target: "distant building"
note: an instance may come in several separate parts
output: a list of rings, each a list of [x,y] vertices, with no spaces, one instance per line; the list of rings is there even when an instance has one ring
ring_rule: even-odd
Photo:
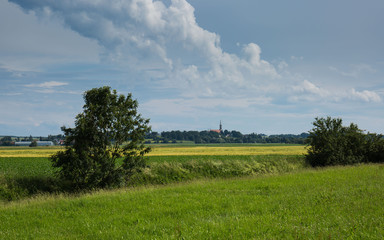
[[[209,131],[220,133],[219,134],[223,133],[221,119],[220,122],[219,129],[213,129]]]
[[[52,146],[55,144],[51,141],[37,141],[37,146]],[[21,142],[15,142],[15,146],[28,146],[33,142],[29,141],[25,141]]]

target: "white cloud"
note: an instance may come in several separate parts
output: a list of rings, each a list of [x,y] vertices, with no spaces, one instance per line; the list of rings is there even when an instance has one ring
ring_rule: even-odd
[[[286,63],[288,62],[282,61],[281,60],[278,64],[278,68],[281,72],[282,71],[290,66]]]
[[[317,95],[323,97],[325,97],[329,95],[329,92],[326,90],[317,86],[311,82],[307,80],[305,80],[300,84],[298,85],[293,87],[294,91],[303,93],[307,93]]]
[[[95,62],[99,61],[99,54],[100,48],[96,42],[85,38],[67,28],[66,29],[57,17],[48,19],[38,18],[36,13],[32,11],[24,11],[6,0],[0,0],[0,30],[1,34],[0,43],[0,63],[11,69],[22,71],[32,71],[43,70],[44,66],[61,63],[88,62]]]
[[[263,105],[270,104],[272,98],[257,97],[246,99],[245,98],[237,99],[209,98],[189,98],[167,99],[160,99],[152,100],[140,105],[141,108],[148,112],[155,115],[174,116],[188,116],[192,117],[196,115],[197,112],[208,114],[215,112],[220,112],[216,109],[246,109],[252,106],[259,105]]]
[[[311,82],[305,79],[304,81],[297,85],[292,88],[295,94],[289,98],[292,101],[297,101],[301,100],[312,101],[322,101],[339,102],[343,100],[357,100],[367,102],[381,102],[381,98],[379,94],[373,91],[364,90],[362,91],[357,91],[353,88],[348,90],[349,89],[329,89],[320,87]]]
[[[349,71],[343,71],[333,66],[330,66],[329,69],[345,77],[349,77],[356,78],[360,77],[362,74],[367,73],[371,74],[376,72],[376,70],[371,66],[367,64],[359,64],[355,65],[351,65]]]
[[[353,98],[362,100],[366,102],[381,102],[381,97],[375,92],[366,90],[362,91],[357,91],[354,89],[353,89],[350,91],[352,99]]]
[[[64,82],[50,81],[49,82],[45,82],[38,84],[28,84],[23,86],[28,87],[43,88],[47,88],[49,89],[57,87],[64,86],[68,85],[68,83]]]
[[[156,68],[162,68],[166,74],[164,84],[168,84],[168,87],[177,87],[186,95],[221,96],[225,93],[230,95],[235,94],[234,89],[243,88],[238,93],[242,94],[247,93],[251,95],[253,91],[268,87],[276,79],[280,77],[273,65],[261,59],[261,49],[255,42],[243,46],[243,57],[225,52],[220,46],[220,36],[204,29],[197,24],[194,13],[194,8],[185,0],[172,0],[168,7],[162,1],[146,0],[106,1],[81,0],[77,1],[63,0],[59,1],[41,0],[10,0],[26,10],[35,12],[38,16],[56,18],[61,19],[66,26],[83,36],[97,41],[105,50],[104,56],[108,59],[141,70]]]
[[[379,78],[371,81],[369,85],[359,79],[374,72],[374,68],[367,65],[352,65],[341,72],[342,67],[331,67],[332,73],[323,70],[333,63],[317,66],[311,65],[312,57],[300,56],[306,52],[300,52],[295,56],[277,56],[278,60],[270,60],[273,64],[263,59],[261,47],[255,43],[237,44],[241,51],[235,53],[226,51],[221,46],[220,36],[201,27],[197,23],[193,7],[185,0],[76,0],[9,0],[27,12],[28,19],[39,17],[42,23],[51,21],[66,27],[61,29],[71,33],[84,40],[71,44],[70,38],[60,41],[53,37],[54,43],[48,48],[57,47],[57,51],[45,51],[44,45],[50,37],[33,28],[23,29],[20,24],[14,27],[19,33],[11,38],[16,40],[22,39],[24,30],[29,33],[25,39],[29,36],[35,36],[34,41],[27,41],[32,46],[42,38],[42,43],[25,63],[32,64],[30,68],[18,67],[16,63],[23,56],[24,48],[16,54],[10,51],[15,61],[1,60],[8,63],[4,69],[14,69],[3,74],[13,85],[9,89],[19,93],[19,85],[31,88],[30,97],[40,93],[66,93],[81,94],[80,90],[99,84],[115,85],[122,91],[136,91],[145,102],[140,105],[148,117],[158,117],[160,122],[172,121],[168,117],[191,119],[199,118],[204,122],[207,115],[215,117],[225,115],[239,122],[238,126],[243,126],[247,115],[250,126],[257,122],[263,114],[265,119],[264,126],[276,121],[287,121],[283,116],[303,117],[315,116],[320,113],[329,114],[337,107],[337,114],[347,107],[355,111],[355,105],[360,105],[360,110],[381,101],[383,86]],[[39,67],[53,59],[52,64],[63,62],[56,60],[65,57],[71,59],[88,54],[84,61],[88,63],[92,60],[94,51],[100,54],[102,61],[100,66],[114,66],[105,71],[97,71],[100,75],[86,69],[81,75],[72,65],[56,68]],[[88,43],[100,46],[86,51],[80,51]],[[70,43],[63,50],[59,48],[64,42]],[[69,75],[60,75],[68,69],[73,72]],[[79,92],[68,92],[70,87],[78,89]],[[41,53],[40,60],[35,60],[36,53]],[[47,27],[55,35],[52,24]],[[73,55],[72,45],[79,51]],[[63,106],[74,106],[74,104],[63,104]],[[99,80],[105,77],[112,80]],[[7,88],[2,92],[11,92]],[[19,43],[13,46],[24,46]],[[67,55],[62,53],[70,50]],[[76,116],[73,112],[69,116]],[[349,77],[347,83],[345,77]]]

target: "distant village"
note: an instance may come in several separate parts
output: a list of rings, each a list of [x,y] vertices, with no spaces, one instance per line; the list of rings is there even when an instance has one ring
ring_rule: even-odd
[[[220,120],[219,129],[211,129],[203,131],[164,131],[160,133],[155,131],[152,131],[146,134],[145,139],[145,144],[162,144],[181,143],[188,142],[198,144],[221,143],[272,143],[295,144],[305,144],[309,133],[302,133],[298,135],[292,134],[287,134],[267,135],[259,133],[243,134],[241,132],[233,130],[232,131],[224,130]],[[61,134],[57,135],[50,135],[47,137],[32,137],[0,136],[0,146],[60,146],[65,145],[65,136]]]
[[[64,145],[65,140],[65,136],[61,134],[57,135],[48,135],[48,137],[35,137],[31,136],[27,137],[11,136],[6,136],[0,137],[0,145],[3,146],[28,146],[32,147],[39,146],[51,146]]]

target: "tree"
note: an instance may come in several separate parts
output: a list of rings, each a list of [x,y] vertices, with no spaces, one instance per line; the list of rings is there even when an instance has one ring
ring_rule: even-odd
[[[377,141],[377,139],[372,136],[372,141],[368,142],[367,135],[360,130],[356,124],[351,123],[350,126],[346,127],[342,125],[342,119],[338,118],[334,119],[329,117],[325,118],[316,118],[314,124],[313,122],[314,128],[309,132],[308,141],[308,152],[306,156],[307,161],[313,166],[342,165],[373,161],[369,157],[369,155],[375,155],[375,153],[371,153],[368,147],[368,143],[374,149],[378,149],[380,145]]]
[[[150,147],[145,147],[144,142],[144,135],[150,131],[149,123],[149,119],[145,119],[137,112],[138,102],[132,99],[132,95],[128,93],[127,97],[117,94],[116,90],[111,91],[110,87],[95,88],[85,92],[84,97],[85,104],[83,107],[83,112],[77,115],[74,128],[61,127],[66,137],[65,144],[67,150],[59,152],[51,157],[52,164],[57,170],[59,177],[67,181],[76,189],[110,187],[118,185],[129,179],[132,174],[145,166],[145,162],[144,155],[150,151]],[[117,158],[123,158],[123,164],[117,164]]]
[[[1,145],[4,146],[10,146],[14,145],[14,141],[13,143],[12,138],[11,136],[7,136],[3,137],[0,141]]]
[[[366,139],[366,147],[367,151],[366,162],[383,163],[384,163],[384,140],[383,135],[372,133],[368,133]]]
[[[38,145],[36,140],[33,140],[29,146],[30,147],[37,147]]]

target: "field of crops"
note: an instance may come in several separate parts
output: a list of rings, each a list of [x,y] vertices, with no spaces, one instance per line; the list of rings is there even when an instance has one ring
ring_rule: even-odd
[[[231,146],[203,146],[183,147],[168,145],[170,146],[153,147],[153,150],[147,156],[193,156],[202,155],[206,156],[219,155],[268,155],[301,155],[305,153],[305,146],[299,145],[255,145],[251,146],[249,145],[243,146],[239,145]],[[25,147],[2,147],[0,150],[0,157],[48,157],[58,151],[63,150],[63,147],[39,147],[35,148]]]

